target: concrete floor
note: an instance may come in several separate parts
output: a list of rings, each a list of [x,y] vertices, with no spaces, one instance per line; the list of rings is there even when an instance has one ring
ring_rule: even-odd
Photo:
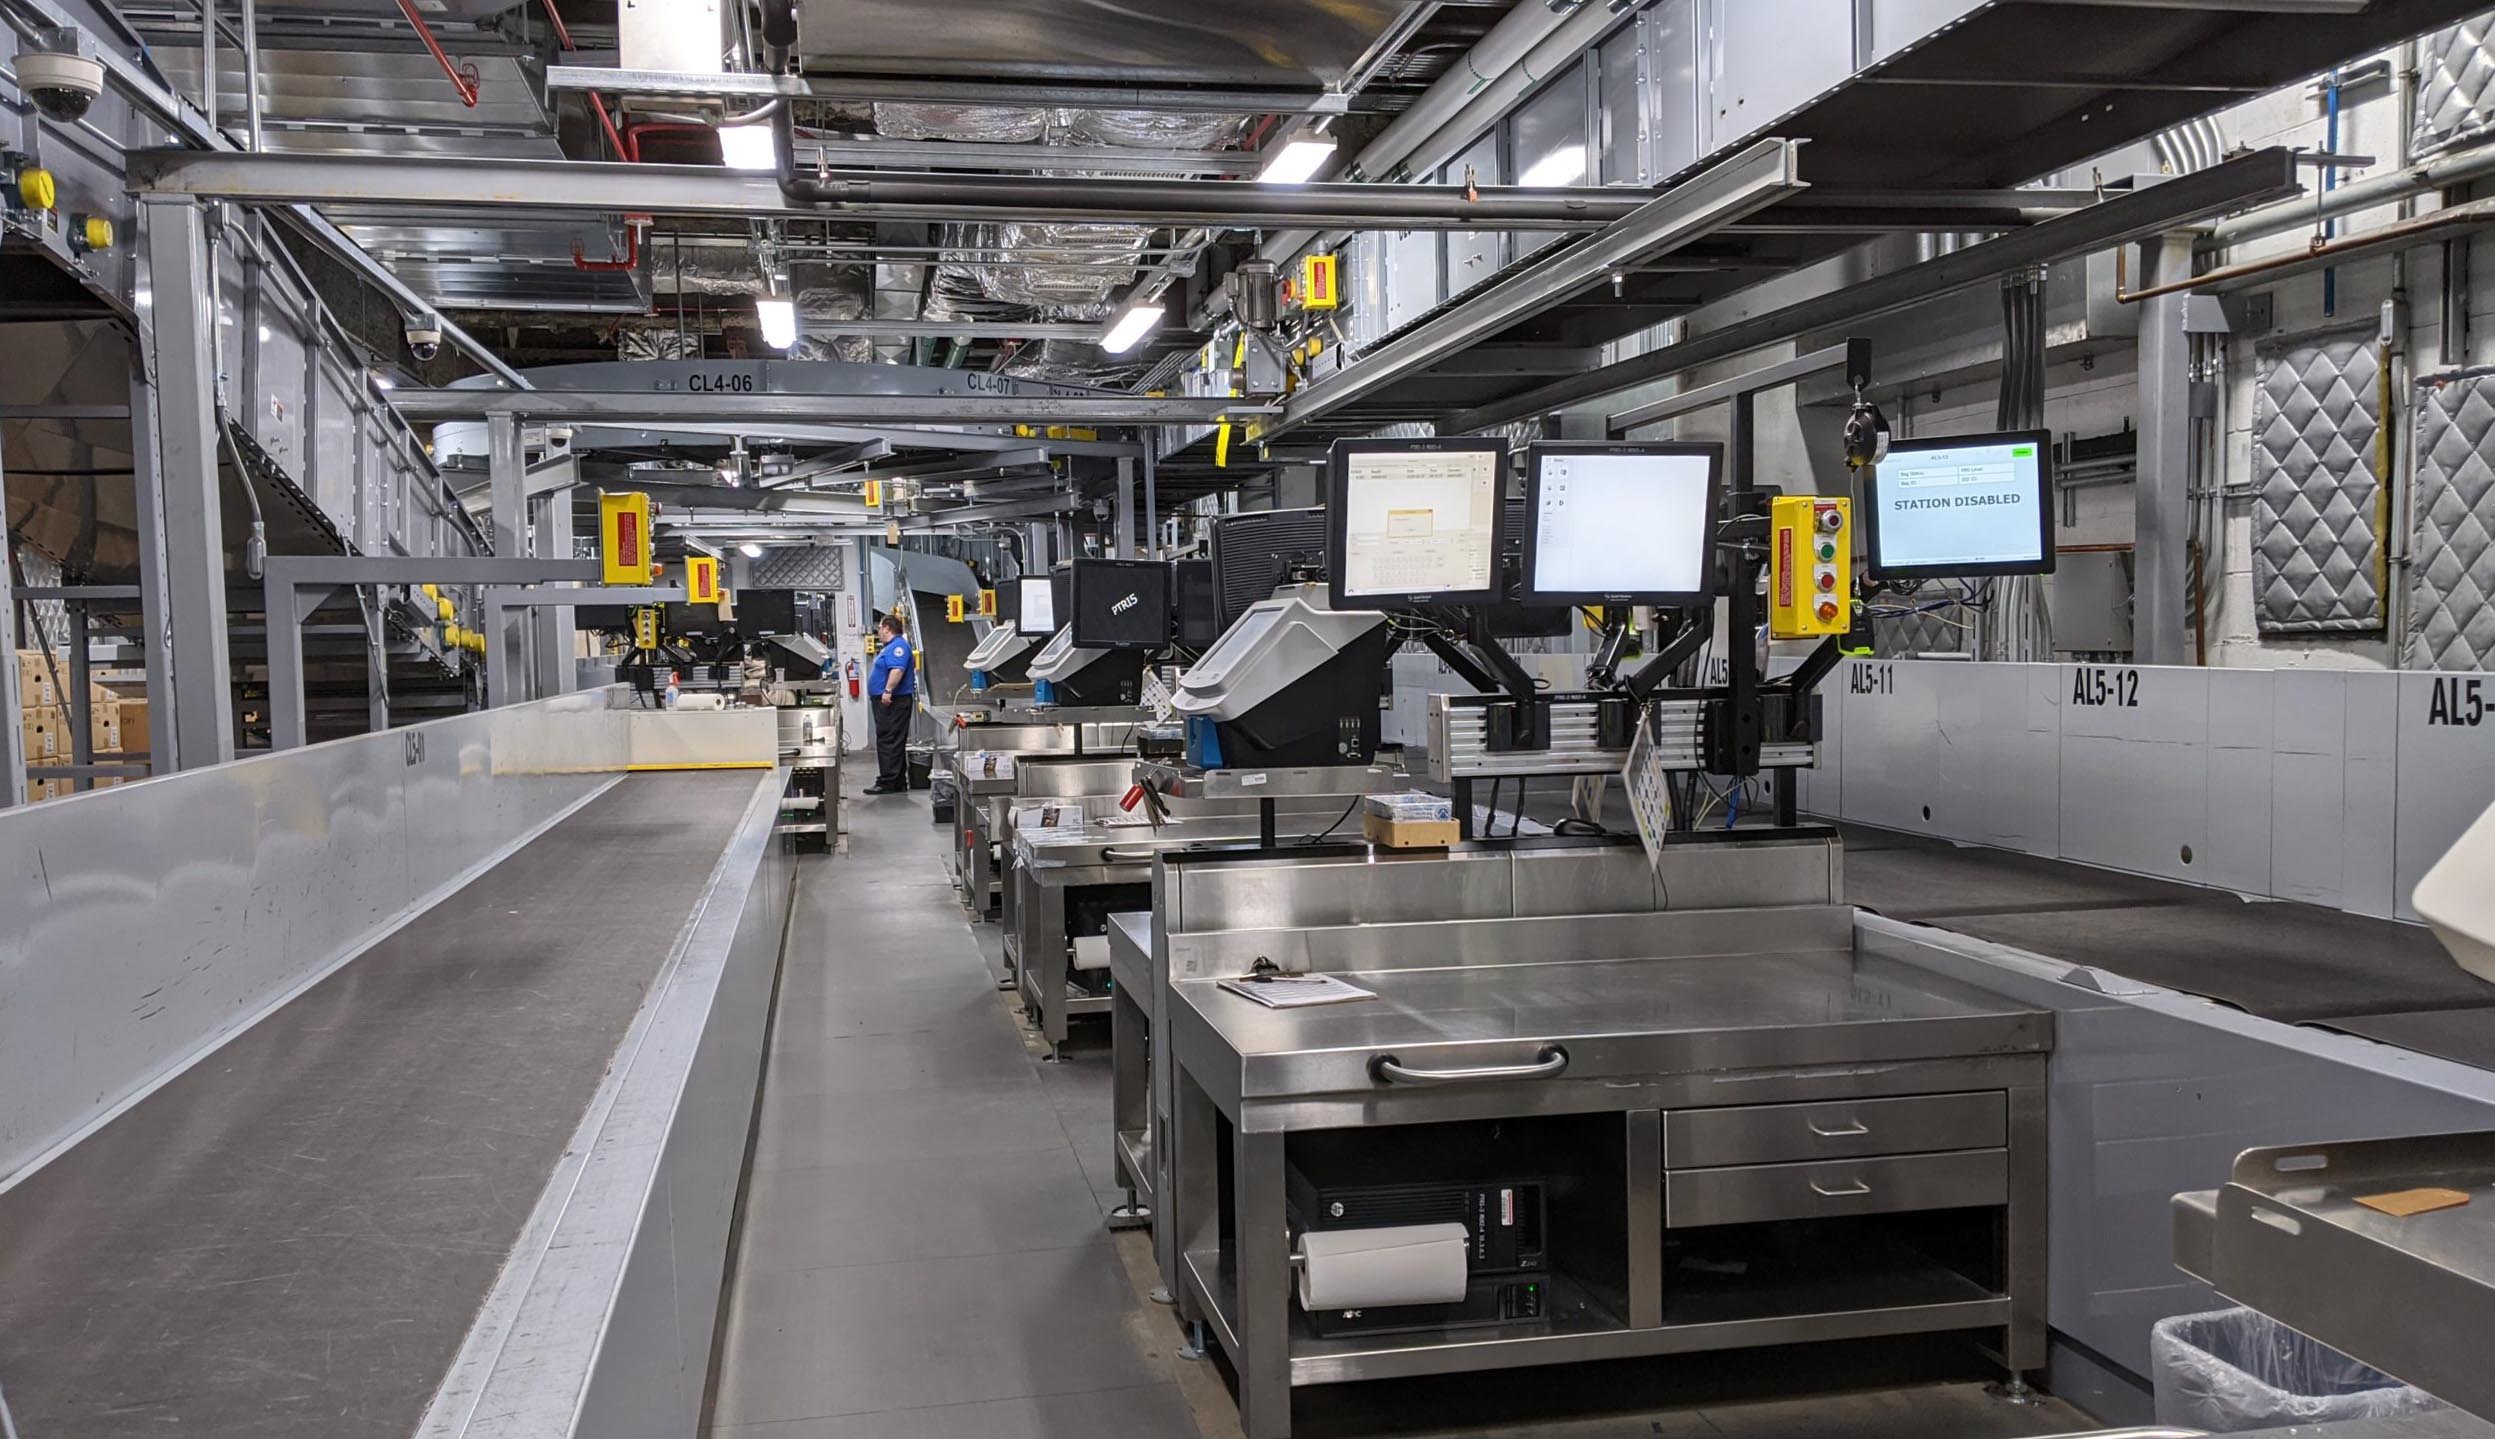
[[[1107,1233],[1101,1219],[1114,1203],[1106,1030],[1079,1031],[1063,1062],[1045,1063],[996,980],[1002,971],[995,926],[968,924],[944,873],[946,836],[919,793],[844,802],[844,850],[801,868],[707,1436],[738,1439],[1232,1439],[1239,1433],[1226,1378],[1216,1360],[1182,1361],[1175,1313],[1145,1297],[1154,1283],[1147,1235]],[[1480,1380],[1319,1390],[1299,1396],[1296,1428],[1304,1439],[1817,1439],[2007,1439],[2089,1428],[2087,1417],[2059,1402],[2017,1407],[1992,1396],[1961,1347],[1824,1346],[1746,1356],[1508,1372]]]

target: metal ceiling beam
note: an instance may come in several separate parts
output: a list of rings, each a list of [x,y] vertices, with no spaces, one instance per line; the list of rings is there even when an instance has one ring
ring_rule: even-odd
[[[1217,423],[1226,418],[1250,419],[1275,413],[1275,407],[1222,398],[1162,398],[1110,395],[1002,395],[934,396],[879,394],[698,394],[601,391],[507,391],[477,388],[399,389],[392,398],[409,420],[439,421],[513,414],[531,421],[662,428],[679,421],[732,424],[749,432],[779,423],[894,421],[970,425],[1029,423],[1148,425],[1197,425]],[[930,435],[930,443],[941,445],[947,437]]]
[[[1102,169],[1148,174],[1254,176],[1269,158],[1253,151],[1197,151],[1101,146],[1063,146],[1029,143],[869,138],[800,140],[796,152],[801,165],[889,167],[925,171],[973,170]]]
[[[1373,229],[1556,230],[1598,228],[1630,215],[1650,198],[1639,192],[1591,188],[1317,185],[1284,187],[1237,181],[1065,179],[978,174],[912,175],[867,170],[800,176],[822,203],[792,204],[772,175],[705,166],[626,165],[602,162],[485,160],[425,155],[337,155],[141,150],[128,156],[131,192],[268,204],[339,204],[449,211],[504,208],[612,214],[621,206],[652,215],[777,216],[1052,221],[1126,221],[1167,225]]]
[[[1352,404],[1453,357],[1603,281],[1614,269],[1675,249],[1809,187],[1799,178],[1800,146],[1790,141],[1761,140],[1656,198],[1605,231],[1476,292],[1443,313],[1369,351],[1349,367],[1302,390],[1285,403],[1281,420],[1250,437],[1281,434]]]
[[[2299,192],[2296,156],[2285,148],[2271,147],[2158,183],[1961,250],[1750,317],[1669,346],[1447,417],[1443,432],[1464,433],[1540,415],[1798,337],[1850,326],[2029,268],[2174,231],[2215,215]]]
[[[610,96],[712,100],[793,98],[833,101],[893,101],[1139,110],[1169,113],[1252,114],[1333,114],[1368,108],[1346,96],[1319,89],[1151,86],[851,75],[795,75],[746,72],[706,74],[557,65],[546,69],[546,89],[595,91]]]
[[[835,320],[806,318],[801,326],[808,335],[825,336],[851,335],[875,337],[997,339],[1046,339],[1097,342],[1105,330],[1102,324],[1034,321],[883,320],[873,319]]]

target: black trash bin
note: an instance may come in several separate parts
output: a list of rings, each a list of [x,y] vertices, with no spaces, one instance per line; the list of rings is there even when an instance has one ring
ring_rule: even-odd
[[[931,788],[934,765],[934,749],[932,745],[913,744],[908,749],[906,762],[909,787],[913,790],[926,790]]]

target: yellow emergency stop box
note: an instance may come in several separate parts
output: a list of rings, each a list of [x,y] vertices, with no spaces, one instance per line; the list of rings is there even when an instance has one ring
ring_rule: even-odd
[[[865,481],[862,490],[862,500],[865,506],[871,509],[881,508],[883,501],[883,489],[881,480],[870,479]]]
[[[661,628],[661,610],[655,606],[637,608],[633,615],[635,646],[641,650],[655,650],[659,647]]]
[[[718,559],[710,556],[694,555],[687,557],[685,564],[686,591],[689,603],[718,605],[722,598],[718,569]]]
[[[1339,273],[1339,257],[1333,252],[1305,255],[1301,260],[1295,288],[1298,306],[1305,311],[1332,311],[1340,308]]]
[[[651,539],[652,506],[648,494],[639,492],[599,493],[602,576],[605,584],[648,585],[654,581],[655,571]]]
[[[965,621],[966,612],[965,597],[957,594],[945,596],[945,616],[948,622],[961,623]]]
[[[982,588],[978,593],[977,613],[984,617],[994,617],[997,613],[997,592],[992,588]]]
[[[1776,638],[1795,639],[1841,635],[1850,628],[1853,590],[1853,529],[1849,498],[1806,495],[1775,497],[1771,507],[1769,618],[1771,634]]]

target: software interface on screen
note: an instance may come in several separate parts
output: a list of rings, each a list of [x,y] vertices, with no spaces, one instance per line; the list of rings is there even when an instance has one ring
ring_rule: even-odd
[[[1702,593],[1707,587],[1711,459],[1705,455],[1559,452],[1537,456],[1532,570],[1527,588],[1530,594],[1619,595]]]
[[[1053,635],[1058,625],[1054,612],[1052,580],[1045,576],[1019,578],[1019,610],[1017,624],[1020,633],[1027,636]]]
[[[1484,591],[1492,586],[1495,561],[1495,524],[1502,480],[1498,453],[1485,450],[1449,452],[1357,452],[1347,457],[1344,496],[1345,553],[1341,589],[1346,598]]]
[[[1872,559],[1877,570],[2039,563],[2044,557],[2046,533],[2039,444],[2025,440],[1894,451],[1878,465],[1876,488],[1878,553]]]

